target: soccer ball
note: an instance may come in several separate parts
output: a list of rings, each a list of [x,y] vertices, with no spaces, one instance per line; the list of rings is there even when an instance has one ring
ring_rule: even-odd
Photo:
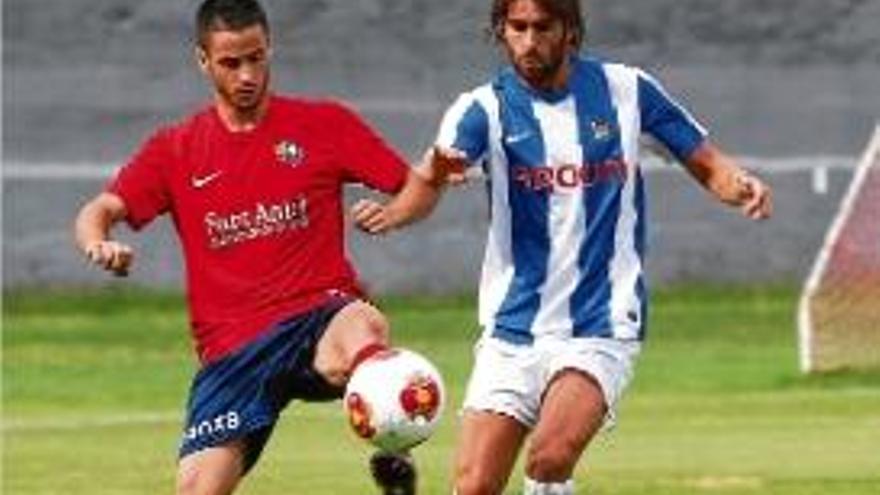
[[[381,450],[391,452],[405,451],[427,440],[433,432],[441,416],[445,401],[445,392],[441,376],[435,367],[423,356],[410,350],[395,348],[378,354],[365,361],[356,368],[346,387],[343,404],[350,423],[356,434]]]

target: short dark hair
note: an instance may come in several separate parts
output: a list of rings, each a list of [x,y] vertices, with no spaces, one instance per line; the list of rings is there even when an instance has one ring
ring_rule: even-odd
[[[573,48],[579,48],[583,41],[585,33],[585,25],[579,0],[532,0],[553,17],[562,21],[566,28],[573,33]],[[490,33],[494,40],[499,42],[503,42],[503,29],[508,13],[511,4],[518,0],[493,0],[490,17]]]
[[[239,31],[255,25],[261,25],[266,33],[270,33],[266,13],[257,0],[204,0],[197,11],[196,18],[196,40],[199,45],[204,48],[207,34],[212,31],[227,30]]]

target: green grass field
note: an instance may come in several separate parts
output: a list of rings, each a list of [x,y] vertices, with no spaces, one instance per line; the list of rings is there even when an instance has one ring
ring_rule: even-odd
[[[580,493],[595,495],[675,494],[874,495],[880,492],[880,373],[848,373],[806,378],[797,373],[793,318],[796,291],[785,288],[768,289],[689,287],[655,293],[648,340],[635,381],[622,406],[619,428],[593,443],[576,474]],[[3,300],[3,493],[13,495],[127,495],[172,493],[176,450],[185,395],[194,366],[182,304],[178,296],[115,288],[95,293],[6,293]],[[304,493],[322,495],[375,493],[364,467],[370,450],[349,432],[339,404],[294,404],[285,414],[259,465],[239,492],[254,495]],[[475,336],[474,310],[469,299],[410,299],[384,301],[396,333],[396,343],[429,354],[445,374],[452,404],[436,437],[415,452],[421,468],[422,494],[447,494],[455,425],[454,407],[461,398]],[[517,470],[507,492],[518,494],[522,476]]]

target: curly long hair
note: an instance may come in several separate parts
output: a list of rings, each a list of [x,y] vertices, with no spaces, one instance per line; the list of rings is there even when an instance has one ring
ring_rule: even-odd
[[[561,20],[568,30],[573,34],[572,43],[572,48],[577,49],[581,46],[585,36],[585,24],[579,0],[532,0],[553,17]],[[503,42],[503,27],[511,4],[518,0],[493,0],[490,17],[489,33],[496,42]]]

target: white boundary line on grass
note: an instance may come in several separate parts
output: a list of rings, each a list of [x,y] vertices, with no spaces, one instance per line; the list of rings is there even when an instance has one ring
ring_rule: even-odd
[[[184,411],[158,411],[150,412],[115,413],[109,414],[96,413],[92,416],[85,416],[79,415],[72,417],[54,416],[32,419],[4,419],[1,429],[3,433],[31,432],[46,431],[68,431],[82,429],[120,427],[138,425],[153,425],[170,424],[183,426],[184,416]],[[343,416],[342,407],[315,403],[317,407],[303,408],[293,408],[282,413],[282,417],[291,416],[302,418],[334,417],[342,421]]]
[[[2,432],[20,432],[54,430],[74,430],[92,428],[100,428],[135,425],[153,425],[157,424],[182,423],[182,411],[173,412],[158,412],[122,413],[116,414],[66,418],[60,417],[54,417],[35,419],[3,420]]]

